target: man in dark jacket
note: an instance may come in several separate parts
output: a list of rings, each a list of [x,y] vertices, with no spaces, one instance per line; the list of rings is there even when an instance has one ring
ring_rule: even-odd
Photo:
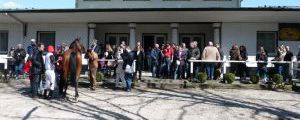
[[[26,52],[22,47],[21,43],[20,45],[19,43],[17,46],[17,49],[15,50],[13,58],[15,59],[15,67],[16,75],[16,79],[18,79],[20,74],[23,74],[23,66],[25,62]]]
[[[159,48],[159,44],[155,44],[155,47],[152,49],[150,55],[151,53],[151,58],[152,62],[151,60],[152,66],[152,77],[159,77],[158,69],[160,65],[159,62],[160,64],[161,50]]]
[[[44,73],[44,62],[43,58],[44,44],[40,43],[39,45],[38,43],[38,48],[34,49],[33,51],[32,60],[32,64],[31,73],[33,76],[33,81],[32,81],[33,83],[31,87],[32,91],[32,97],[35,98],[37,96],[38,92],[39,83],[41,78],[41,74]]]
[[[33,50],[36,49],[36,40],[35,39],[31,39],[31,43],[27,48],[27,52],[30,58],[31,56],[32,58]]]
[[[197,48],[197,43],[195,42],[191,42],[190,45],[191,48],[189,52],[189,59],[192,60],[199,60],[201,55],[201,53],[198,47]],[[194,73],[193,77],[194,75],[194,79],[199,71],[200,67],[200,63],[194,63],[194,69],[193,67]]]
[[[283,78],[285,82],[289,82],[287,80],[289,79],[290,73],[290,64],[284,64],[283,73],[284,71],[283,75]],[[290,47],[288,46],[284,47],[286,48],[286,55],[284,57],[284,61],[289,62],[291,62],[293,59],[293,53],[290,51]]]

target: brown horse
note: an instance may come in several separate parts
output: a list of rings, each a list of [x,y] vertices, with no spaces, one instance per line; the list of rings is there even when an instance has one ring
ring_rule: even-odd
[[[63,79],[61,80],[60,93],[61,95],[62,93],[65,98],[66,96],[68,85],[68,77],[70,78],[71,84],[72,85],[75,87],[75,100],[77,103],[79,95],[78,92],[78,79],[79,79],[82,66],[82,52],[86,50],[84,49],[83,45],[80,43],[80,39],[75,39],[71,44],[68,50],[63,53]]]

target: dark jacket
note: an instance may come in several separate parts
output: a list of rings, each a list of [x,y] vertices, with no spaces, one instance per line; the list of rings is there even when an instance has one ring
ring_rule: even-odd
[[[124,71],[126,67],[126,65],[128,65],[132,66],[133,65],[134,57],[133,53],[134,54],[133,52],[129,52],[129,54],[127,51],[123,51],[125,52],[121,54],[121,56],[123,60],[123,66],[122,67]]]
[[[36,47],[36,49],[34,49],[32,57],[32,66],[31,73],[34,74],[42,74],[44,71],[44,63],[43,56],[43,52],[39,51]]]
[[[292,61],[293,55],[294,54],[290,51],[287,51],[286,55],[284,57],[284,61]]]
[[[266,66],[268,64],[266,62],[268,61],[268,57],[266,53],[264,54],[263,54],[259,52],[260,53],[257,53],[256,57],[256,61],[263,61],[266,63],[257,63],[258,68],[261,68]]]
[[[198,47],[194,48],[192,48],[189,52],[189,58],[193,58],[192,57],[196,59],[197,60],[199,60],[201,55],[200,51]]]
[[[241,57],[239,49],[231,49],[230,52],[230,60],[241,60]]]
[[[15,64],[20,65],[18,64],[25,63],[26,51],[25,50],[21,48],[22,49],[17,49],[15,50],[13,58],[15,59]]]
[[[134,59],[136,60],[137,66],[141,66],[139,67],[143,68],[143,64],[145,56],[144,52],[142,51],[140,51],[139,55],[136,50],[135,52],[134,50]]]
[[[151,51],[151,57],[153,64],[154,64],[158,65],[161,57],[161,50],[156,48],[153,48]]]
[[[30,58],[33,54],[34,49],[36,49],[36,44],[32,44],[27,47],[27,53],[29,54]]]

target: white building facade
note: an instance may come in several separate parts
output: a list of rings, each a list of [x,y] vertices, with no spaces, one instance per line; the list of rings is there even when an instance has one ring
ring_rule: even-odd
[[[298,52],[299,41],[281,41],[278,36],[279,26],[280,23],[300,23],[300,9],[278,8],[240,8],[240,0],[77,0],[76,5],[77,9],[52,9],[30,10],[2,10],[0,16],[0,54],[7,54],[9,48],[15,46],[20,43],[26,47],[30,44],[30,39],[34,38],[41,42],[48,44],[58,45],[62,43],[70,43],[76,38],[81,38],[82,42],[88,47],[94,38],[98,40],[99,44],[106,45],[104,44],[118,45],[122,41],[126,41],[129,46],[134,47],[137,41],[141,41],[146,51],[156,43],[160,44],[171,43],[179,44],[182,43],[188,43],[192,41],[197,41],[200,48],[202,50],[208,41],[213,41],[216,43],[220,43],[225,55],[228,55],[230,49],[233,44],[242,45],[246,45],[250,56],[255,56],[258,46],[265,46],[270,53],[274,54],[276,47],[281,44],[290,45],[291,49],[294,53]]]

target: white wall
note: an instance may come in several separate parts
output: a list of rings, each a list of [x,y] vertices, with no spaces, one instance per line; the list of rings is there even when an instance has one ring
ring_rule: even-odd
[[[240,7],[240,0],[235,0],[229,1],[223,0],[225,1],[208,1],[200,0],[180,1],[167,1],[159,0],[139,1],[130,1],[116,0],[102,1],[90,0],[92,1],[84,0],[75,0],[77,1],[76,6],[78,8],[204,8],[215,7],[236,8]]]
[[[256,46],[257,42],[257,31],[278,31],[278,23],[223,23],[222,26],[222,47],[224,51],[224,53],[228,55],[230,49],[233,44],[244,45],[246,45],[247,46],[248,54],[252,56],[256,54],[257,50]],[[281,44],[290,46],[291,48],[291,50],[294,54],[295,56],[298,52],[298,46],[300,45],[300,41],[282,41],[278,40],[278,45],[282,45]]]
[[[248,54],[251,55],[255,55],[256,53],[257,35],[257,31],[277,31],[278,29],[278,24],[276,23],[222,23],[222,39],[222,48],[224,52],[224,54],[228,55],[231,48],[233,44],[241,45],[245,45],[247,48]]]
[[[0,31],[8,31],[8,49],[10,49],[10,47],[15,46],[18,44],[23,44],[23,39],[22,34],[23,36],[22,29],[22,25],[20,24],[15,23],[17,24],[0,24]]]
[[[33,24],[28,24],[28,33],[26,39],[26,46],[28,46],[30,42],[30,39],[35,38],[36,40],[37,35],[37,31],[55,31],[55,40],[56,40],[55,44],[58,45],[62,43],[63,42],[69,45],[75,38],[81,38],[81,40],[82,44],[86,46],[87,45],[87,41],[88,33],[87,23],[65,23],[53,24],[49,24],[39,23],[41,24],[35,23],[31,23]]]

